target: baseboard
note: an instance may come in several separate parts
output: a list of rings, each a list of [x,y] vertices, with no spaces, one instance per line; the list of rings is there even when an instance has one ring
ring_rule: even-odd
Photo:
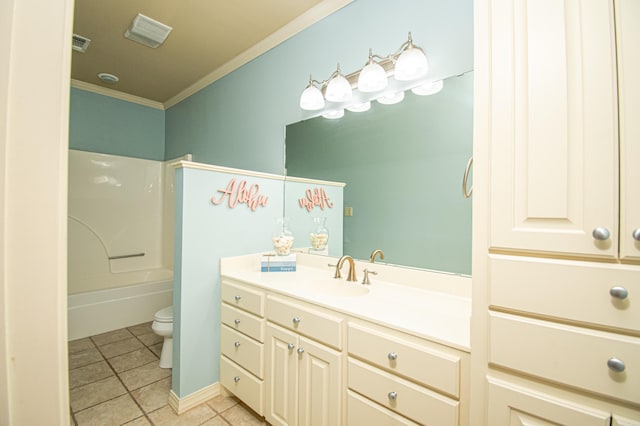
[[[191,394],[181,398],[176,395],[172,389],[170,392],[168,402],[170,407],[179,415],[221,394],[223,389],[220,383],[216,382]]]

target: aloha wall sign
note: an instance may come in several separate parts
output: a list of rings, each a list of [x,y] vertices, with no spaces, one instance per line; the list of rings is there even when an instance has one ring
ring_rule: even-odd
[[[244,204],[253,211],[256,211],[258,207],[265,207],[268,201],[268,197],[259,193],[260,186],[256,183],[249,185],[245,179],[239,182],[233,177],[226,188],[217,190],[222,194],[217,199],[215,195],[211,198],[211,202],[215,205],[220,205],[227,199],[229,208],[234,208],[239,204]]]
[[[307,189],[305,192],[305,197],[298,200],[301,208],[306,208],[306,210],[310,212],[317,206],[322,210],[326,207],[333,208],[333,204],[330,200],[323,188],[316,188],[312,189]]]

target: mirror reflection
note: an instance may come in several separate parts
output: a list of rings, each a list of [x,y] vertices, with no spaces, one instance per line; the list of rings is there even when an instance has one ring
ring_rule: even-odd
[[[343,217],[343,252],[356,258],[368,260],[374,249],[381,249],[388,263],[471,275],[471,200],[463,197],[462,182],[466,166],[472,155],[473,134],[473,72],[445,79],[443,90],[434,95],[418,96],[408,90],[402,103],[387,106],[373,101],[370,110],[358,113],[346,111],[344,117],[334,120],[318,117],[289,125],[286,129],[286,174],[290,176],[344,182],[344,208],[352,210],[352,216]]]

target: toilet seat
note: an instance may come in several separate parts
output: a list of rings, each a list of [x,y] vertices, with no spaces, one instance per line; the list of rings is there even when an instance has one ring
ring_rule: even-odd
[[[162,323],[169,323],[173,321],[173,306],[169,306],[160,310],[156,313],[153,320]]]

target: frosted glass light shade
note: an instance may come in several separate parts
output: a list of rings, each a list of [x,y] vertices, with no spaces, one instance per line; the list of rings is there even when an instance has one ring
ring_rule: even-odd
[[[344,115],[344,109],[339,109],[341,110],[336,110],[328,111],[322,115],[324,116],[322,117],[329,119],[338,119],[343,117]]]
[[[328,84],[325,92],[325,96],[326,100],[333,102],[344,102],[351,99],[352,95],[352,89],[350,84],[346,78],[340,74],[338,74],[330,80]]]
[[[366,93],[379,91],[383,89],[388,85],[388,81],[386,73],[382,66],[374,62],[369,62],[360,72],[358,80],[358,89],[362,92]]]
[[[367,101],[368,102],[361,103],[357,103],[350,106],[346,109],[352,112],[363,112],[368,111],[371,107],[371,102]]]
[[[321,91],[316,87],[310,84],[303,92],[300,98],[300,107],[305,110],[317,110],[322,109],[325,105],[324,98]]]
[[[443,80],[438,80],[440,81],[431,82],[421,85],[411,89],[414,94],[422,96],[432,95],[437,93],[443,89]]]
[[[414,47],[410,47],[402,53],[396,62],[395,69],[395,79],[402,81],[407,81],[416,79],[426,75],[428,68],[428,62],[424,53],[420,48]]]
[[[405,96],[403,91],[394,93],[392,92],[384,94],[384,95],[377,99],[378,102],[385,105],[389,105],[396,104],[400,102],[404,99]]]

